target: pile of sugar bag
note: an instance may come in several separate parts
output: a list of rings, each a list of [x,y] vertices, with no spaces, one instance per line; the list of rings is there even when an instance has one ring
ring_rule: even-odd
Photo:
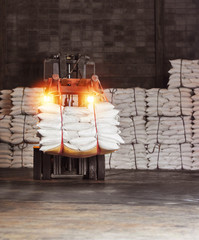
[[[41,101],[41,96],[43,92],[43,88],[25,88],[19,87],[15,88],[11,94],[13,107],[11,109],[11,117],[12,115],[11,127],[10,129],[12,133],[10,142],[13,146],[13,159],[11,167],[15,168],[20,167],[33,167],[33,146],[39,145],[39,138],[37,135],[37,124],[36,126],[38,120],[36,115]]]
[[[11,110],[12,105],[11,96],[12,90],[1,90],[0,93],[0,114],[3,115],[9,115]]]
[[[175,88],[184,87],[185,91],[189,88],[192,92],[192,98],[191,96],[192,102],[192,114],[189,115],[192,119],[192,142],[191,140],[192,148],[192,158],[190,162],[186,164],[183,168],[191,170],[195,170],[199,169],[199,160],[198,162],[199,156],[198,146],[199,142],[199,129],[198,125],[199,121],[199,70],[199,60],[190,60],[180,59],[170,60],[171,66],[172,68],[169,70],[170,76],[168,84],[169,89],[171,88]]]
[[[155,88],[147,90],[146,91],[146,95],[147,95],[146,99],[147,103],[147,115],[150,116],[172,116],[170,117],[177,116],[191,116],[192,114],[192,102],[191,95],[192,91],[191,90],[187,88],[169,89],[162,89]]]
[[[10,144],[11,138],[11,133],[10,129],[11,125],[11,116],[9,116],[9,115],[11,111],[12,104],[11,100],[11,96],[12,90],[1,90],[0,93],[0,168],[6,168],[11,166],[12,156],[12,148]]]
[[[118,89],[114,88],[115,89],[105,89],[105,94],[109,101],[110,102],[116,106],[119,111],[120,109],[119,116],[123,117],[136,116],[145,116],[146,106],[145,98],[146,94],[145,89],[139,88],[129,88],[125,89],[119,88]]]
[[[6,168],[11,166],[12,156],[12,149],[10,144],[11,138],[10,124],[11,122],[11,116],[1,114],[0,117],[0,167],[5,168]]]
[[[195,170],[199,169],[199,62],[198,60],[187,60],[178,59],[170,61],[172,67],[169,72],[170,76],[168,85],[168,89],[154,89],[128,88],[106,89],[105,94],[111,104],[107,103],[102,106],[96,106],[96,124],[93,110],[86,108],[66,107],[61,109],[63,119],[60,113],[60,106],[56,105],[44,106],[40,106],[39,123],[39,132],[41,136],[41,150],[58,154],[64,150],[66,155],[77,156],[86,156],[98,154],[100,146],[101,154],[111,152],[110,154],[106,154],[106,167],[131,169],[180,169]],[[36,115],[41,95],[44,89],[34,88],[17,88],[12,90],[2,90],[0,94],[0,109],[1,113],[0,122],[0,135],[1,147],[0,166],[9,166],[16,167],[25,166],[32,167],[33,146],[39,144],[39,139],[37,135],[37,119]],[[77,106],[77,99],[75,99],[75,106]],[[9,100],[12,95],[12,102]],[[6,116],[11,112],[11,116]]]
[[[25,115],[23,114],[32,115],[36,115],[37,113],[38,106],[41,104],[41,96],[43,92],[43,88],[31,88],[25,87],[27,88],[19,87],[12,90],[14,91],[11,94],[13,107],[11,109],[11,115],[15,116],[16,115]]]
[[[192,140],[192,124],[191,117],[187,116],[181,116],[179,117],[148,117],[148,120],[146,126],[147,136],[147,140],[148,144],[154,143],[165,144],[177,144],[189,142],[190,144]]]
[[[193,170],[195,169],[199,169],[199,88],[195,88],[193,91],[193,97],[192,95],[193,105],[193,117],[192,132],[193,130],[192,143],[193,148],[192,157],[192,161],[193,159],[192,166]]]
[[[39,129],[38,131],[41,136],[40,146],[41,145],[40,151],[56,154],[62,153],[60,154],[73,157],[86,157],[98,154],[108,153],[119,149],[119,145],[124,142],[119,134],[121,130],[117,129],[119,124],[118,119],[118,110],[114,109],[113,105],[107,102],[100,103],[96,103],[94,107],[90,106],[89,108],[83,107],[62,107],[57,104],[46,104],[39,107],[39,111],[38,118],[41,120],[38,124]]]
[[[182,87],[184,86],[180,81],[179,69],[183,66],[177,64],[181,63],[183,62],[176,60],[172,60],[171,63],[173,68],[169,71],[171,75],[169,82],[169,89],[150,89],[146,91],[147,97],[146,99],[147,103],[147,122],[146,127],[148,148],[147,155],[149,161],[148,166],[149,169],[186,169],[190,170],[192,167],[192,150],[191,146],[192,138],[192,111],[193,113],[192,105],[192,90],[188,88]]]
[[[199,87],[199,60],[190,60],[180,59],[176,59],[174,60],[170,60],[171,65],[171,69],[169,71],[170,75],[168,84],[168,88],[180,88],[178,87],[194,88]]]
[[[181,144],[159,144],[153,145],[155,144],[149,144],[148,147],[148,153],[147,155],[149,159],[149,163],[148,165],[149,169],[169,169],[173,170],[190,169],[190,165],[192,160],[192,147],[190,143],[183,143]]]
[[[146,169],[147,165],[146,150],[145,145],[147,141],[146,129],[145,127],[146,121],[145,117],[146,113],[146,103],[145,99],[146,95],[145,89],[137,88],[131,88],[125,89],[120,88],[116,89],[105,89],[105,94],[108,99],[116,108],[120,110],[119,114],[120,116],[120,124],[121,136],[125,143],[121,145],[119,151],[115,152],[110,155],[106,155],[106,168],[120,168],[127,169],[131,168],[136,169]]]

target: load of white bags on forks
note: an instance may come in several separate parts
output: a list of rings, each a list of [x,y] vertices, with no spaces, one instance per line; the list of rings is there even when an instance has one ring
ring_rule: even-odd
[[[71,156],[73,157],[77,156],[81,157],[86,156],[91,156],[100,153],[112,152],[118,149],[120,144],[125,142],[123,140],[119,135],[120,131],[118,127],[119,123],[118,118],[118,112],[110,102],[102,102],[100,103],[96,103],[94,108],[92,107],[62,107],[56,104],[48,104],[40,106],[39,109],[41,113],[38,116],[40,120],[38,124],[39,129],[38,131],[41,136],[41,140],[40,142],[41,146],[40,150],[46,152],[51,152],[58,155],[61,150],[63,155]]]

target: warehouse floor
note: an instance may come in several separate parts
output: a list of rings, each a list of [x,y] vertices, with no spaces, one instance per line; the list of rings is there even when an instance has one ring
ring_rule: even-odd
[[[78,240],[83,239],[96,240],[123,240],[127,239],[140,240],[194,240],[199,239],[199,172],[192,172],[142,171],[118,170],[106,171],[106,181],[93,181],[83,180],[79,177],[73,177],[66,179],[56,179],[49,181],[36,181],[32,180],[32,171],[29,169],[0,169],[0,187],[1,191],[0,198],[0,239],[7,240],[12,240],[16,239],[25,240],[30,239],[49,240]]]

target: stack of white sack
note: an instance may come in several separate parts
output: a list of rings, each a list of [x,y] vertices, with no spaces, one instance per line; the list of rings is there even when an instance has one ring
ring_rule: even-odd
[[[147,136],[147,140],[148,144],[154,143],[154,144],[158,143],[163,144],[172,144],[187,143],[191,143],[192,139],[192,125],[191,116],[182,116],[180,117],[148,117],[148,121],[146,125]]]
[[[9,115],[11,111],[12,104],[11,99],[11,95],[10,95],[12,92],[12,90],[1,90],[0,93],[0,114],[3,115]]]
[[[27,115],[15,115],[12,120],[10,129],[12,133],[11,139],[11,143],[14,145],[22,144],[25,143],[39,143],[39,137],[37,137],[37,124],[38,120],[37,116]]]
[[[153,145],[155,144],[149,144],[148,146],[148,150],[147,157],[149,161],[148,166],[149,169],[173,169],[171,170],[179,169],[183,169],[190,170],[193,168],[192,157],[192,147],[190,143],[185,143],[183,144],[174,144],[170,145],[162,144],[163,145],[159,144]]]
[[[0,115],[0,142],[10,143],[11,141],[11,133],[10,128],[11,124],[10,126],[11,122],[11,116],[7,115]]]
[[[10,144],[1,142],[0,145],[0,168],[9,168],[11,166],[12,156],[12,150]]]
[[[192,165],[192,170],[199,170],[199,142],[198,144],[194,144],[192,148],[193,152],[192,153],[192,162],[193,160]]]
[[[147,90],[146,91],[147,98],[146,96],[147,106],[148,106],[146,112],[147,112],[147,116],[182,116],[180,115],[187,116],[191,116],[192,114],[192,107],[191,90],[187,88],[171,89],[160,89],[155,88]]]
[[[192,96],[193,104],[193,123],[192,127],[193,131],[192,144],[199,144],[199,88],[195,88],[197,89],[194,89],[194,95]]]
[[[33,167],[33,148],[34,146],[38,146],[38,144],[33,144],[21,143],[23,144],[15,145],[14,147],[13,160],[11,164],[11,168],[18,168],[22,167],[31,168]]]
[[[192,139],[193,151],[192,155],[193,163],[192,170],[198,170],[199,168],[199,88],[195,88],[194,91],[194,95],[192,96],[193,104],[193,123],[192,127],[193,133]]]
[[[105,94],[108,99],[116,108],[120,110],[120,125],[121,135],[124,140],[125,144],[121,146],[119,152],[113,153],[110,162],[111,163],[105,167],[110,168],[110,164],[114,169],[114,166],[119,168],[134,168],[134,161],[135,155],[132,149],[132,143],[137,149],[142,148],[145,154],[145,148],[144,144],[146,143],[146,129],[145,127],[146,121],[144,116],[146,115],[146,103],[145,99],[146,95],[146,90],[139,88],[131,88],[123,89],[119,88],[117,89],[106,89]],[[124,166],[124,157],[126,160],[125,154],[119,154],[123,152],[128,156],[129,165]],[[138,144],[138,146],[135,145]],[[137,160],[140,161],[140,159]],[[139,163],[142,164],[142,162]]]
[[[32,166],[33,159],[32,156],[33,151],[33,146],[38,144],[40,139],[37,136],[37,125],[38,119],[36,115],[38,110],[38,106],[40,105],[41,99],[43,92],[43,88],[27,88],[20,87],[13,89],[13,92],[11,93],[13,106],[11,110],[11,114],[13,118],[11,123],[11,127],[10,129],[12,133],[11,142],[14,146],[13,159],[11,166],[12,168],[21,167],[28,167]],[[31,147],[32,149],[28,152],[32,154],[23,154],[25,150],[21,150],[18,148],[26,149],[27,143],[30,144],[29,150]]]
[[[61,150],[63,155],[74,157],[76,156],[81,157],[90,156],[98,154],[100,149],[100,154],[112,152],[119,149],[119,145],[124,142],[119,135],[120,132],[118,128],[119,123],[118,120],[118,110],[114,109],[113,105],[107,102],[103,102],[101,103],[95,104],[96,124],[93,109],[92,107],[88,108],[84,107],[64,107],[60,112],[60,106],[56,104],[48,104],[40,106],[39,109],[41,112],[38,116],[41,121],[38,125],[41,138],[40,144],[41,146],[40,150],[46,152],[50,152],[59,154]],[[62,119],[61,116],[61,111],[62,113]]]
[[[134,116],[130,117],[120,117],[120,124],[121,136],[126,144],[145,144],[147,143],[146,126],[145,128],[146,121],[144,117],[142,116]]]
[[[10,144],[11,138],[10,123],[11,125],[11,116],[7,115],[0,115],[0,168],[3,167],[5,168],[10,167],[12,158],[12,153]]]
[[[147,157],[146,154],[146,149],[144,144],[124,144],[126,145],[121,145],[121,148],[116,152],[110,153],[112,154],[107,154],[105,155],[106,163],[106,167],[107,169],[111,168],[118,169],[147,169],[148,163]]]
[[[146,106],[145,98],[146,94],[145,89],[137,88],[129,88],[125,89],[119,88],[117,89],[105,89],[104,91],[106,96],[111,103],[119,110],[120,110],[119,115],[119,116],[123,117],[136,116],[145,116]]]
[[[172,67],[169,71],[170,75],[168,84],[168,88],[176,88],[181,87],[194,88],[199,87],[199,60],[188,60],[180,59],[176,59],[174,60],[170,60],[171,65]]]
[[[193,94],[192,98],[193,104],[193,115],[195,119],[195,117],[198,118],[199,116],[199,88],[195,88]]]
[[[37,113],[38,106],[41,104],[41,96],[43,92],[43,88],[25,88],[19,87],[12,90],[14,91],[11,94],[12,98],[12,102],[13,106],[11,110],[11,115],[27,114],[30,115],[36,115]]]

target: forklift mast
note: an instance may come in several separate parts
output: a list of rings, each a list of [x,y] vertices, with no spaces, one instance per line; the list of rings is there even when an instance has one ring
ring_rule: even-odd
[[[104,97],[103,90],[101,84],[97,75],[95,75],[95,63],[87,56],[78,54],[74,55],[70,54],[62,55],[58,54],[44,60],[44,81],[46,84],[46,93],[52,93],[56,96],[58,96],[58,87],[64,99],[66,100],[64,106],[68,106],[67,102],[71,103],[71,99],[76,95],[78,99],[78,106],[85,106],[85,97],[91,94],[92,95],[94,94],[99,96]],[[70,99],[69,102],[67,99]]]
[[[88,78],[88,76],[95,75],[95,63],[92,61],[90,61],[90,57],[85,55],[78,54],[72,55],[74,54],[67,54],[63,55],[59,54],[56,54],[44,60],[44,73],[43,77],[44,81],[46,81],[50,78],[52,78],[56,81],[58,77],[61,78],[68,78],[66,79],[74,78],[78,79],[79,78]]]

